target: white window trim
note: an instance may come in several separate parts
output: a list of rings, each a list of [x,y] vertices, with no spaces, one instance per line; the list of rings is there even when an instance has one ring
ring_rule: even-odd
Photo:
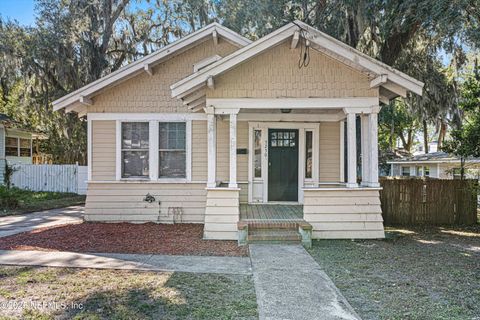
[[[4,139],[5,143],[4,141],[5,147],[4,145],[5,151],[4,149],[5,157],[27,158],[32,158],[33,156],[33,140],[34,139],[25,137],[10,135],[5,135]],[[8,155],[6,153],[6,148],[8,147],[6,143],[7,138],[16,138],[17,140],[17,154],[16,156]],[[30,142],[30,155],[28,156],[22,156],[20,152],[21,147],[20,143],[20,139],[29,140]]]
[[[149,181],[161,183],[188,183],[192,182],[191,174],[192,162],[192,144],[191,140],[192,136],[192,120],[186,120],[185,117],[180,114],[176,117],[171,115],[162,119],[157,119],[153,120],[145,118],[145,113],[143,119],[120,120],[116,119],[116,181],[133,181],[144,182]],[[121,130],[123,122],[149,122],[149,178],[122,178],[121,143],[122,137]],[[158,135],[159,133],[159,122],[186,122],[186,178],[160,178],[158,175],[159,155],[158,157],[159,147]]]

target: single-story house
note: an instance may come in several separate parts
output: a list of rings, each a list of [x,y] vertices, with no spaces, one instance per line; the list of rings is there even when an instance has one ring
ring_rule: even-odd
[[[32,140],[38,135],[29,131],[19,128],[11,118],[4,114],[0,114],[0,184],[3,184],[6,164],[32,164]]]
[[[431,153],[415,155],[411,157],[406,157],[399,159],[392,160],[387,162],[391,167],[391,176],[406,176],[427,177],[445,179],[453,179],[460,178],[461,161],[459,157],[443,152],[433,152]],[[466,176],[469,178],[478,179],[480,172],[480,158],[469,158],[465,160]]]
[[[86,115],[88,123],[88,187],[85,216],[87,221],[170,222],[204,223],[204,239],[236,239],[248,229],[248,237],[253,228],[285,227],[290,222],[311,231],[312,238],[384,238],[384,232],[379,196],[377,118],[381,103],[410,92],[421,95],[423,83],[350,47],[300,21],[294,21],[253,42],[217,23],[211,24],[159,50],[53,102],[54,109]],[[362,147],[357,150],[356,135],[356,117],[361,118]],[[362,182],[357,184],[357,151],[362,153]]]

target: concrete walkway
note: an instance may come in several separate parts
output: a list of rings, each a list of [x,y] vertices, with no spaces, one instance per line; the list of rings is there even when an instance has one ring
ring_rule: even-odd
[[[252,265],[260,320],[267,319],[321,319],[325,320],[336,319],[361,319],[355,312],[330,279],[310,255],[299,245],[256,245],[250,245],[250,254]]]
[[[18,233],[30,231],[39,228],[48,227],[72,223],[78,223],[83,221],[84,206],[73,206],[65,208],[55,209],[32,213],[12,216],[0,217],[0,237],[3,237]]]
[[[252,274],[250,259],[247,257],[229,257],[207,256],[185,256],[163,255],[127,254],[93,253],[88,254],[68,252],[19,251],[13,250],[0,250],[0,265],[41,266],[110,269],[135,270],[162,271],[202,273],[247,274]]]

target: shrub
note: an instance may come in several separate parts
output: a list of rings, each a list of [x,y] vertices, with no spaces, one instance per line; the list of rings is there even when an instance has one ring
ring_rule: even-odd
[[[19,196],[18,191],[17,193],[15,189],[11,189],[4,186],[0,186],[0,208],[5,209],[14,209],[18,207],[19,205]]]

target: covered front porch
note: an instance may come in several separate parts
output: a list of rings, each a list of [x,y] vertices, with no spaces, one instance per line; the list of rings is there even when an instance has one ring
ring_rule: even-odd
[[[310,238],[380,238],[384,237],[379,197],[377,125],[378,99],[338,99],[274,99],[282,109],[268,108],[267,101],[252,102],[253,99],[207,99],[209,106],[204,109],[207,114],[208,154],[208,174],[204,237],[210,239],[242,239],[245,227],[266,229],[266,225],[280,233],[280,224],[289,229],[288,240],[301,236],[305,230]],[[226,162],[228,166],[228,175],[219,171]],[[357,125],[362,133],[357,135]],[[222,143],[227,138],[228,144]]]

